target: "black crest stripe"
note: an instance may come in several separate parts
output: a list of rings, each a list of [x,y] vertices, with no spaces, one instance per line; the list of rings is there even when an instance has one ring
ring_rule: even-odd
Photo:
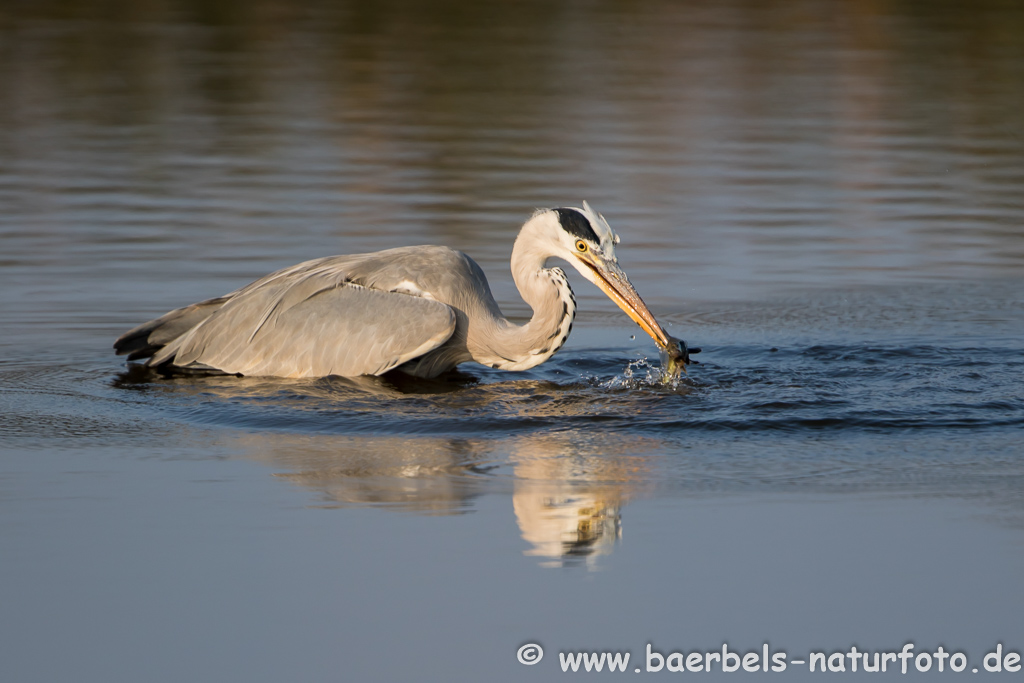
[[[590,241],[596,244],[600,244],[600,240],[594,231],[588,219],[584,217],[582,213],[574,209],[568,208],[558,208],[553,210],[558,216],[561,226],[568,232],[576,237]]]

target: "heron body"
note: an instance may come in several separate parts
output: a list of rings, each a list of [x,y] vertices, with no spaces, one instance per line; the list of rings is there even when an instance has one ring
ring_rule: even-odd
[[[132,360],[148,358],[146,365],[168,371],[225,373],[252,376],[303,377],[379,375],[396,369],[417,377],[435,377],[468,360],[505,370],[525,370],[544,362],[565,343],[576,314],[576,301],[562,268],[546,266],[551,257],[563,258],[608,294],[665,349],[673,345],[617,264],[613,245],[619,240],[604,220],[585,203],[583,209],[565,208],[538,211],[524,224],[512,252],[511,267],[515,283],[534,316],[524,325],[513,324],[502,315],[481,268],[467,254],[442,246],[404,247],[366,254],[327,257],[308,261],[270,274],[230,294],[177,309],[125,333],[115,343],[115,350]]]

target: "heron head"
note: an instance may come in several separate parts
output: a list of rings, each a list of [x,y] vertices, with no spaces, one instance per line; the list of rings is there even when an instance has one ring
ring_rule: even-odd
[[[673,342],[650,311],[630,282],[625,272],[619,267],[614,248],[620,239],[612,230],[603,216],[593,210],[587,203],[583,201],[583,208],[558,208],[550,211],[557,220],[556,255],[565,260],[599,288],[648,334],[652,337],[661,349],[668,349]]]

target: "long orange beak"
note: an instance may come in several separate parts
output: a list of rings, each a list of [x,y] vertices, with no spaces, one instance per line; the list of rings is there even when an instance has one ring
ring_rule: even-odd
[[[578,257],[580,261],[597,275],[596,283],[609,298],[614,302],[655,341],[659,348],[665,351],[671,351],[672,341],[653,315],[629,281],[624,271],[615,263],[599,258]]]

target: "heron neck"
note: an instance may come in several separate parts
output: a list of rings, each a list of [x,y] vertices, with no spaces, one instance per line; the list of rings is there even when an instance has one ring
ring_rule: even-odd
[[[562,268],[546,268],[545,264],[552,254],[538,246],[538,241],[524,230],[516,241],[511,258],[511,268],[514,280],[522,298],[534,310],[530,321],[521,326],[504,320],[494,331],[493,342],[489,345],[494,356],[493,366],[513,370],[525,370],[544,362],[563,345],[571,329],[576,309],[576,302]]]

